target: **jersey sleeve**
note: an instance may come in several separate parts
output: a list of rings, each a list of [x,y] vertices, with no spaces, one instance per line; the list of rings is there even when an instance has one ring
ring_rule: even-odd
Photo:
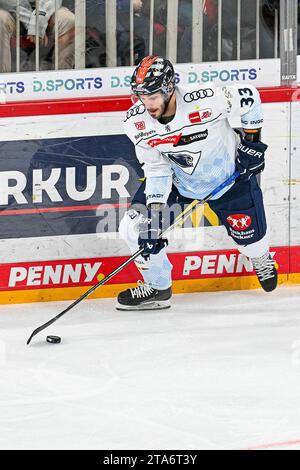
[[[241,85],[228,86],[221,88],[221,99],[223,111],[228,117],[239,116],[241,117],[242,128],[250,130],[253,129],[261,128],[263,124],[263,115],[260,96],[258,90],[253,86],[249,84],[239,84]]]
[[[164,204],[166,203],[171,190],[173,172],[170,164],[158,150],[148,145],[146,141],[141,140],[137,142],[134,136],[135,131],[132,128],[132,123],[124,122],[124,128],[125,132],[135,146],[136,155],[143,169],[146,180],[145,192],[147,204],[155,203],[159,202]]]

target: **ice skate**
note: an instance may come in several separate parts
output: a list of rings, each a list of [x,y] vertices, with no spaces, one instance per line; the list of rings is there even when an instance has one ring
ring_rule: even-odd
[[[267,252],[260,257],[255,258],[251,258],[252,263],[260,283],[263,289],[267,292],[269,292],[275,289],[277,285],[277,270],[275,266],[275,262],[269,252]]]
[[[171,308],[170,299],[172,295],[171,287],[164,290],[158,290],[154,288],[147,284],[143,283],[139,280],[137,287],[128,289],[122,292],[118,296],[118,303],[116,307],[117,310],[151,310]]]

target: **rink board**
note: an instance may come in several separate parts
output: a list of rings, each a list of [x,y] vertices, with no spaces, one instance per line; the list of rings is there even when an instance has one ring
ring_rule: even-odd
[[[20,302],[72,299],[74,294],[80,295],[125,261],[127,257],[116,256],[109,258],[97,258],[6,264],[1,265],[0,296],[0,303],[19,301]],[[259,285],[250,262],[236,250],[222,250],[216,251],[170,253],[169,258],[173,265],[173,292],[178,293],[204,291],[232,290],[258,288]],[[271,252],[277,262],[280,284],[287,284],[289,275],[298,273],[300,269],[300,247],[294,247],[290,249],[286,247],[272,247]],[[133,286],[141,276],[133,262],[113,278],[108,284],[101,287],[101,297],[109,297],[117,295],[123,289]],[[97,292],[90,297],[99,297]],[[291,265],[289,259],[293,261]]]
[[[69,70],[49,71],[30,73],[16,73],[1,74],[0,83],[0,89],[6,92],[8,102],[13,102],[66,99],[85,99],[89,97],[113,96],[130,93],[130,83],[134,67],[130,67],[102,68],[92,68],[81,70]],[[175,79],[177,85],[190,84],[207,84],[212,82],[218,86],[231,83],[251,83],[255,86],[280,86],[280,59],[260,59],[254,60],[228,61],[205,63],[193,63],[175,64]]]
[[[68,299],[75,298],[125,260],[129,253],[125,243],[118,239],[117,228],[120,218],[128,206],[134,193],[140,184],[141,171],[135,157],[133,145],[122,132],[122,116],[129,103],[128,96],[112,99],[73,100],[69,102],[8,105],[0,110],[5,117],[1,118],[0,140],[0,192],[1,247],[0,254],[0,303]],[[280,283],[296,283],[300,281],[299,183],[300,123],[299,90],[284,90],[280,89],[261,90],[265,117],[263,138],[269,145],[266,169],[261,177],[267,215],[270,243],[279,267]],[[177,230],[185,233],[171,240],[169,246],[170,259],[173,263],[174,292],[184,292],[255,288],[259,285],[246,259],[233,250],[233,245],[213,212],[207,208],[198,210],[190,220],[189,228]],[[133,285],[140,276],[133,262],[129,267],[95,292],[95,297],[114,296],[126,286]],[[30,109],[38,115],[28,116]],[[58,109],[65,114],[57,115]],[[239,122],[231,122],[237,127]]]

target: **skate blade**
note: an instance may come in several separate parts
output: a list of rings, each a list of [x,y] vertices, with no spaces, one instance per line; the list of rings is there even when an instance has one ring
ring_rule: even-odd
[[[170,308],[171,306],[170,302],[168,300],[166,301],[153,301],[136,306],[131,306],[123,305],[119,303],[115,306],[117,310],[126,311],[134,311],[155,310],[160,310]]]

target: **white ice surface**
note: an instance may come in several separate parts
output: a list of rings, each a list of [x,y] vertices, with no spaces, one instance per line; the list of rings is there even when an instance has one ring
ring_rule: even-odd
[[[260,290],[176,295],[171,310],[151,312],[121,312],[114,310],[114,299],[85,300],[50,327],[35,337],[29,347],[25,344],[32,330],[64,309],[71,302],[61,302],[0,306],[0,449],[241,449],[264,446],[272,448],[300,448],[300,287],[283,287],[268,295]],[[47,333],[62,336],[62,343],[56,346],[45,342]]]

